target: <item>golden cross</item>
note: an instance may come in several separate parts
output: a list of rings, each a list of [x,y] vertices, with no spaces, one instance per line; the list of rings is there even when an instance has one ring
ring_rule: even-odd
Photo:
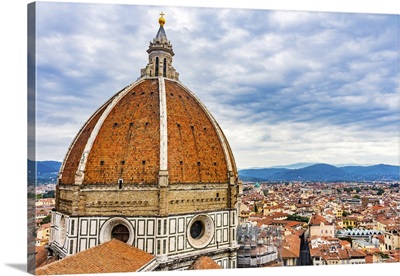
[[[166,15],[162,12],[161,11],[160,16],[163,17],[163,15]]]

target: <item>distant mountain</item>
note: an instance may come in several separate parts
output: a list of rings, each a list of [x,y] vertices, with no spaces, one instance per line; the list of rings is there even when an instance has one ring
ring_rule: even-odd
[[[384,180],[388,179],[393,180],[399,180],[400,170],[400,166],[394,166],[382,164],[378,164],[380,165],[375,165],[366,167],[358,166],[354,166],[342,167],[341,169],[346,172],[356,177],[358,177],[357,180],[368,180],[372,181],[377,179],[380,180]]]
[[[239,171],[239,176],[241,180],[246,181],[328,181],[370,181],[399,180],[400,170],[400,166],[384,165],[384,164],[369,166],[356,166],[338,167],[327,164],[316,164],[296,169],[278,168],[243,169]]]
[[[261,168],[259,169],[247,169],[239,170],[239,176],[241,180],[246,181],[254,181],[252,182],[270,180],[275,180],[276,176],[274,175],[278,175],[288,170],[289,169],[281,168]]]
[[[254,182],[267,181],[328,181],[365,181],[400,180],[400,166],[386,165],[382,164],[369,166],[351,166],[339,167],[327,164],[297,163],[295,164],[279,167],[248,169],[243,169],[239,170],[239,176],[242,181],[250,181]],[[37,171],[37,184],[50,183],[55,183],[62,162],[54,161],[36,161]],[[34,178],[35,166],[35,161],[28,160],[28,183],[32,182]]]
[[[317,164],[306,167],[300,169],[288,170],[278,176],[282,180],[300,180],[311,181],[315,180],[324,181],[337,181],[346,179],[350,179],[351,177],[345,173],[340,169],[334,166],[326,164]]]
[[[27,162],[28,170],[28,183],[33,183],[35,174],[35,164],[36,166],[36,179],[38,184],[53,183],[55,183],[57,178],[58,173],[61,166],[61,162],[55,161],[36,161],[36,162],[28,159],[28,164]]]

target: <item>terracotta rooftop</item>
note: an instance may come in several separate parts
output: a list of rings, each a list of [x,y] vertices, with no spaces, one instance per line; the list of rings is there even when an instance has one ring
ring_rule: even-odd
[[[340,245],[343,246],[347,247],[351,247],[351,243],[349,241],[345,240],[340,240]]]
[[[288,226],[292,227],[301,226],[305,223],[297,221],[290,221],[289,219],[288,224]]]
[[[35,250],[36,252],[35,261],[36,259],[36,266],[34,267],[38,268],[45,265],[53,262],[56,261],[55,257],[48,258],[48,253],[46,248],[44,247],[46,246],[36,246]]]
[[[366,255],[363,251],[351,248],[347,248],[348,253],[350,256],[351,257],[365,257]]]
[[[115,239],[112,240],[78,253],[36,269],[36,274],[41,275],[79,274],[100,273],[136,272],[141,270],[145,266],[154,260],[155,260],[155,256],[132,246]]]
[[[206,256],[202,256],[198,258],[197,258],[188,269],[189,270],[194,270],[211,269],[223,269],[211,258]]]
[[[320,225],[322,221],[325,225],[329,225],[332,223],[330,223],[323,217],[319,215],[313,215],[313,216],[310,221],[309,225]]]
[[[366,254],[362,250],[358,250],[344,246],[343,247],[342,241],[336,238],[325,238],[320,240],[322,242],[318,244],[319,245],[314,247],[309,244],[311,257],[321,257],[326,260],[348,260],[354,258],[365,258]]]
[[[372,209],[374,211],[378,211],[384,208],[385,207],[379,206],[372,206],[371,210]]]
[[[38,231],[40,231],[51,227],[51,223],[45,223],[47,224],[43,224],[39,227]]]
[[[300,239],[298,236],[291,234],[286,236],[285,236],[283,241],[282,244],[282,257],[285,258],[298,258],[300,255]]]
[[[44,246],[36,246],[35,250],[36,252],[36,267],[38,267],[42,265],[47,259],[47,251]]]

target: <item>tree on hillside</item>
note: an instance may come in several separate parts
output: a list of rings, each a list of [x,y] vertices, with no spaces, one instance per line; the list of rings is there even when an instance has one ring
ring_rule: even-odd
[[[308,217],[305,217],[297,215],[290,215],[287,218],[287,220],[289,220],[303,222],[308,223],[309,219]]]
[[[55,192],[54,190],[52,191],[47,191],[47,192],[43,194],[42,198],[55,198]]]
[[[51,221],[51,215],[46,215],[48,216],[44,217],[40,223],[40,225],[47,224],[45,223],[50,223]]]
[[[384,192],[384,190],[380,188],[379,187],[377,194],[378,195],[382,195]]]

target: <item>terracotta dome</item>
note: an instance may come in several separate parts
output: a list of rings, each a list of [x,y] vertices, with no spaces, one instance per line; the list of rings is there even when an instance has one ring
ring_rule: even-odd
[[[86,122],[76,136],[68,150],[58,176],[56,209],[72,215],[162,215],[200,212],[228,208],[235,208],[238,192],[238,174],[231,149],[219,125],[197,96],[179,81],[179,75],[172,65],[173,50],[163,27],[165,22],[161,22],[157,35],[150,43],[148,50],[148,63],[137,80],[118,92],[101,106]]]
[[[148,50],[149,62],[142,71],[139,79],[116,94],[94,113],[77,135],[68,151],[60,171],[58,181],[63,184],[113,184],[117,183],[140,184],[158,184],[160,175],[168,178],[168,183],[221,183],[229,181],[229,176],[237,176],[234,159],[227,141],[220,127],[207,109],[195,95],[179,81],[179,75],[172,65],[173,50],[164,30],[165,20],[162,13],[159,21],[160,27]]]
[[[168,171],[169,183],[195,183],[199,182],[216,183],[227,182],[229,172],[236,172],[235,162],[227,141],[220,127],[210,113],[195,95],[187,88],[178,81],[159,77],[150,77],[141,79],[116,94],[94,113],[78,133],[67,154],[59,176],[59,182],[63,184],[115,184],[122,180],[124,184],[158,184],[159,171]]]

